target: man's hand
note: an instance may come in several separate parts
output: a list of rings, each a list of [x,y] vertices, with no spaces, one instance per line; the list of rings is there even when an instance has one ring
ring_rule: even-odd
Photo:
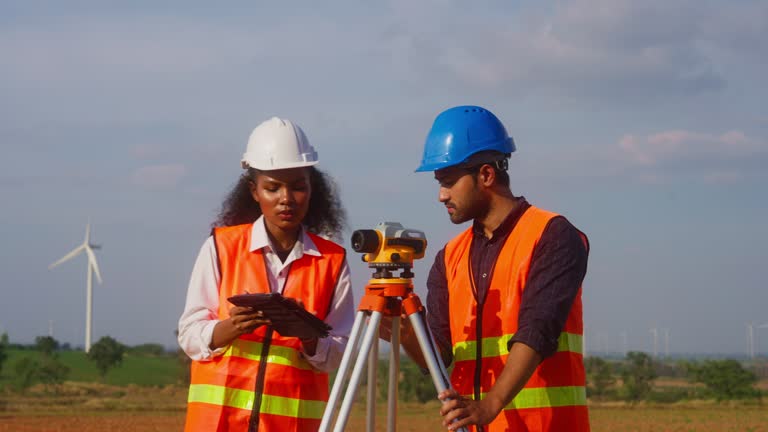
[[[400,344],[403,348],[408,356],[410,358],[422,368],[425,369],[427,366],[416,335],[412,325],[407,315],[403,314],[400,320]],[[392,317],[387,316],[383,316],[379,328],[379,337],[387,342],[391,342],[392,330]]]
[[[487,397],[481,401],[476,401],[462,397],[454,389],[449,389],[440,393],[438,397],[443,403],[439,412],[443,417],[443,425],[450,430],[455,430],[461,427],[472,425],[485,425],[493,421],[500,412],[502,408],[501,402],[492,397]]]
[[[391,343],[393,318],[391,316],[383,315],[382,316],[379,328],[379,338]],[[415,335],[408,318],[404,313],[400,318],[400,340],[407,339],[405,340],[415,339]]]

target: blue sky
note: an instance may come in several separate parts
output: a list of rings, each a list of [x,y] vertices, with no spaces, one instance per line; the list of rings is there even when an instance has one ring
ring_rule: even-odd
[[[426,259],[417,261],[415,281],[419,295],[435,252],[464,227],[452,226],[437,198],[437,184],[429,174],[415,174],[428,128],[439,111],[454,105],[479,104],[493,111],[505,124],[519,147],[509,163],[513,192],[546,209],[562,213],[589,236],[592,247],[584,292],[587,350],[622,351],[625,332],[629,349],[652,351],[650,328],[669,329],[671,352],[746,353],[746,322],[768,323],[768,291],[763,271],[768,255],[768,195],[768,85],[768,4],[758,1],[680,1],[579,0],[556,2],[466,2],[449,1],[356,3],[279,5],[228,2],[226,7],[205,2],[131,2],[120,7],[99,2],[12,1],[0,3],[0,204],[0,276],[0,328],[15,342],[29,342],[52,329],[58,340],[82,346],[85,326],[85,258],[79,258],[48,272],[47,266],[81,242],[86,221],[91,220],[104,283],[95,287],[94,340],[108,334],[127,344],[154,342],[172,346],[191,267],[225,193],[239,176],[239,161],[251,129],[273,114],[299,122],[320,153],[320,166],[337,180],[349,218],[349,230],[370,227],[385,219],[425,231],[430,242]],[[351,253],[354,290],[358,300],[371,272]],[[757,331],[758,350],[768,354],[768,328]]]

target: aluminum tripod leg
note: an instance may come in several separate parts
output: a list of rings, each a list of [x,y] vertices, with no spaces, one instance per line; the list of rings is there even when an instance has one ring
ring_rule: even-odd
[[[423,354],[435,386],[439,393],[450,388],[450,381],[445,367],[441,357],[436,350],[436,345],[431,335],[423,321],[424,317],[423,313],[414,313],[408,316],[411,323]],[[462,427],[457,430],[461,432],[467,432],[466,428]]]
[[[399,377],[400,353],[400,317],[398,316],[392,319],[391,347],[390,356],[388,389],[387,432],[395,432],[396,430],[398,383]]]
[[[366,362],[365,361],[370,354],[372,344],[374,340],[378,340],[378,331],[382,316],[382,312],[372,311],[367,328],[364,334],[359,354],[352,373],[352,374],[333,432],[342,432],[346,425],[362,374]]]
[[[368,369],[367,392],[367,396],[366,400],[367,406],[367,421],[366,432],[375,432],[376,406],[377,367],[378,365],[378,352],[379,342],[377,337],[372,343],[370,352],[368,356]]]
[[[330,394],[328,403],[324,412],[319,430],[321,432],[328,432],[333,415],[341,393],[341,388],[348,375],[352,361],[352,357],[357,353],[357,349],[365,320],[366,311],[358,311],[351,331],[349,340],[341,361],[339,369]]]

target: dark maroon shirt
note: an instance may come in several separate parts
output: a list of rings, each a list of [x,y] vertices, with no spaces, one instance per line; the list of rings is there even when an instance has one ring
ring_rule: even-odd
[[[545,358],[555,353],[558,345],[558,338],[564,326],[575,298],[586,273],[588,253],[579,231],[565,217],[557,216],[549,221],[533,253],[529,274],[521,301],[518,317],[518,329],[508,346],[518,342],[526,344]],[[522,215],[531,206],[523,197],[518,197],[519,203],[492,234],[491,239],[485,236],[482,224],[474,223],[470,254],[474,287],[474,302],[484,303],[495,265],[505,265],[497,262],[502,247]],[[447,280],[445,274],[445,247],[437,254],[427,280],[428,293],[427,298],[428,324],[447,365],[452,362]]]

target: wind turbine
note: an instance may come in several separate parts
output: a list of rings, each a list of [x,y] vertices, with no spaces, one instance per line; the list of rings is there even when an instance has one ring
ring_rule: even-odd
[[[754,324],[751,322],[746,323],[747,329],[747,346],[749,358],[754,361],[755,352],[754,339]]]
[[[760,351],[759,352],[758,346],[759,336],[758,338],[754,344],[754,349],[757,354],[758,356]],[[756,327],[757,329],[761,329],[768,328],[768,323],[764,323]]]
[[[92,285],[92,279],[94,272],[100,285],[102,281],[97,261],[93,249],[100,249],[99,245],[90,244],[90,221],[86,226],[85,238],[83,243],[49,266],[49,270],[73,258],[83,252],[85,252],[88,258],[87,271],[87,288],[86,313],[85,353],[89,352],[91,345],[92,311],[93,307],[92,300],[93,294]]]
[[[626,356],[628,352],[628,335],[626,331],[622,331],[620,334],[621,338],[622,336],[622,342],[623,354],[626,358]]]
[[[652,334],[653,338],[653,359],[657,358],[658,354],[658,329],[655,327],[650,329],[650,333]]]

